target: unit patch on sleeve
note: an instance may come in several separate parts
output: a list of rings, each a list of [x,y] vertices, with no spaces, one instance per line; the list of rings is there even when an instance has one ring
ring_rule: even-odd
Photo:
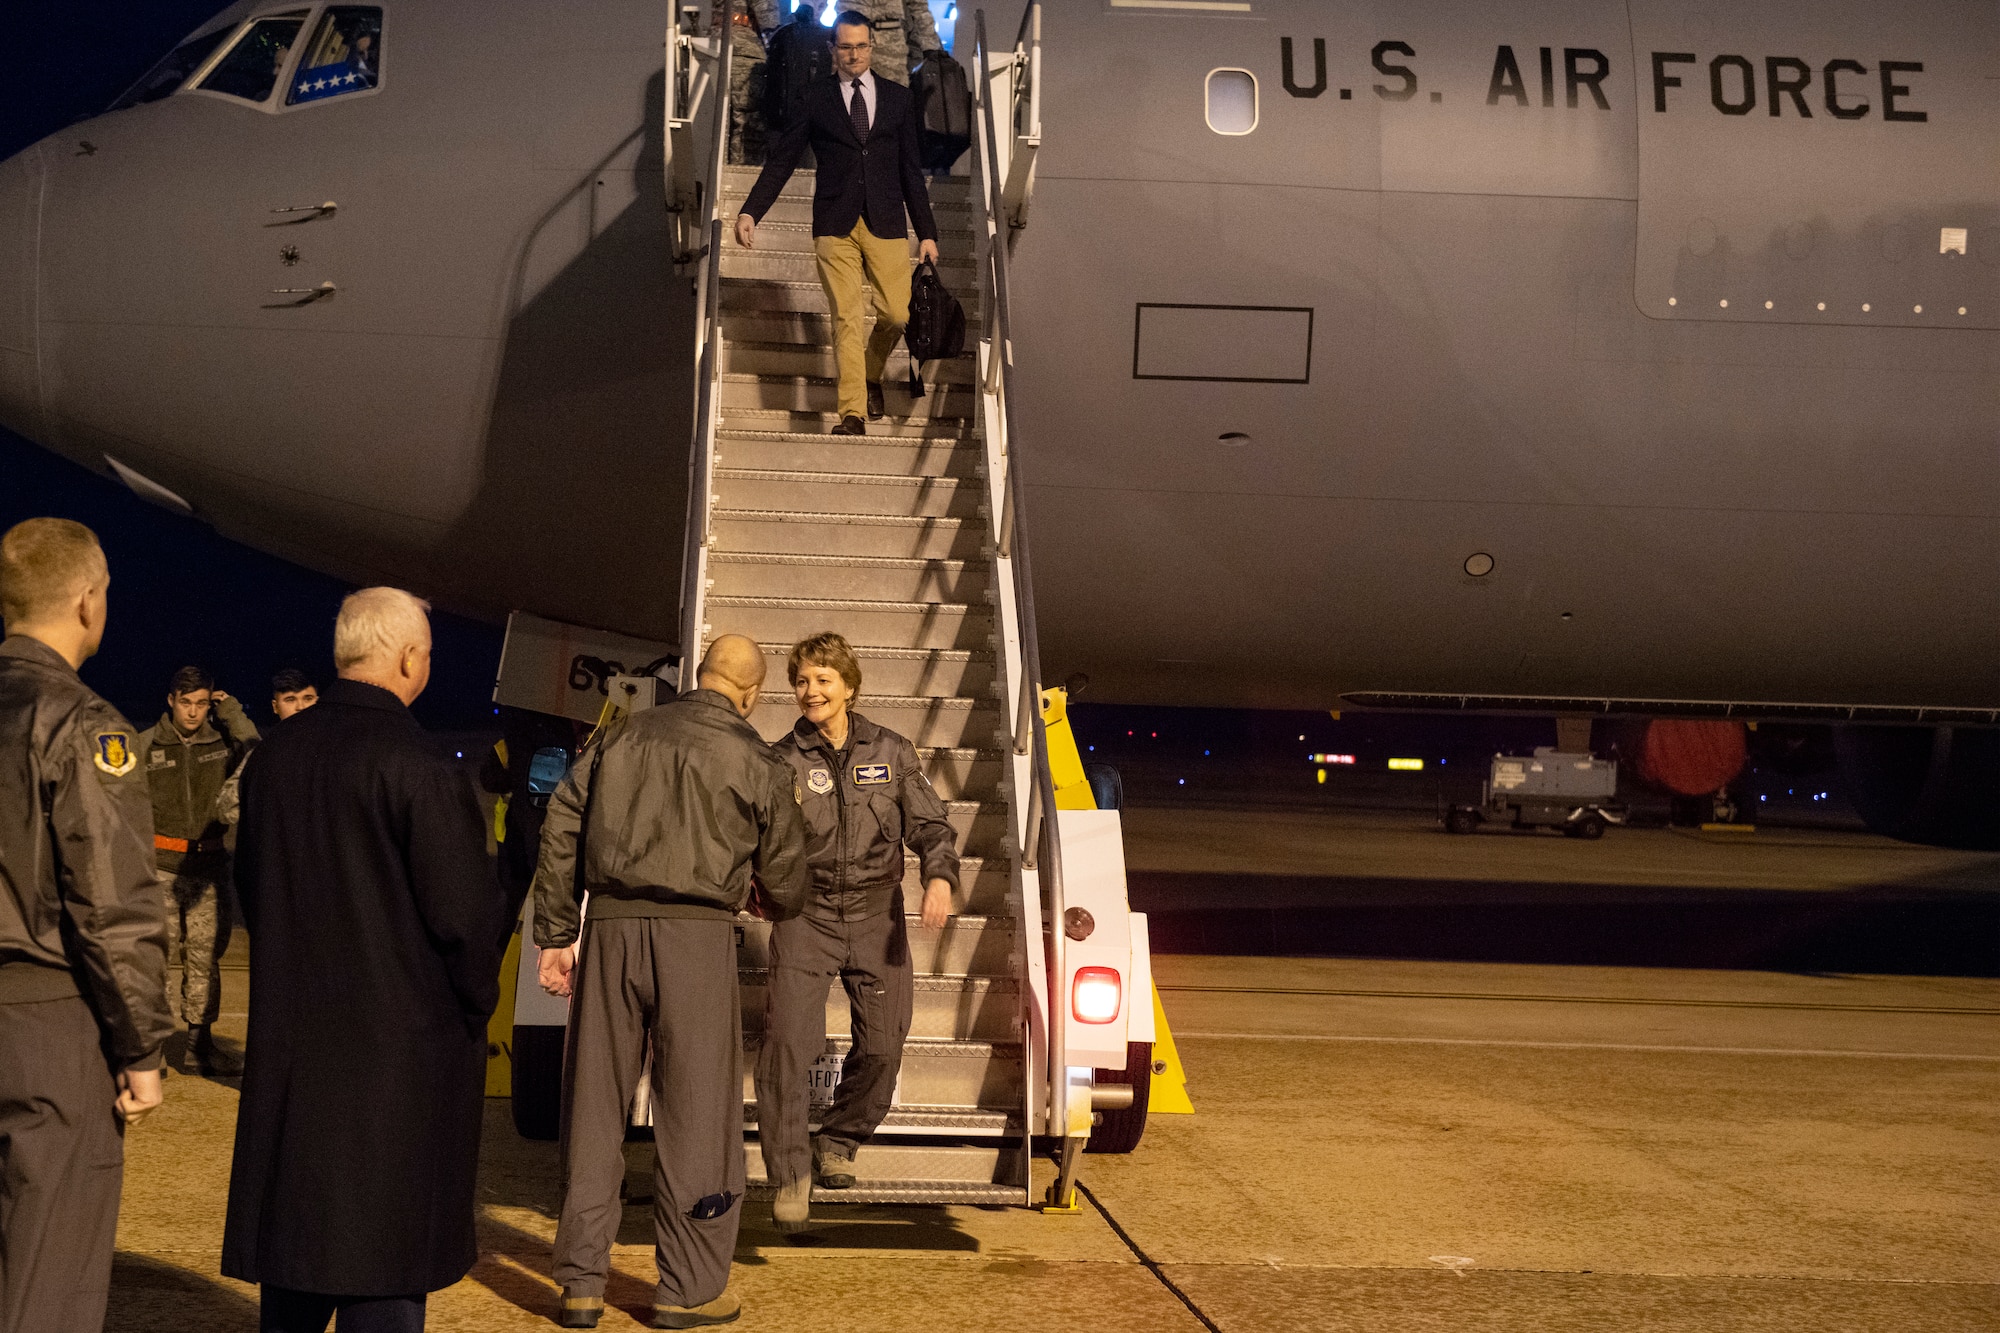
[[[815,768],[810,771],[807,780],[807,787],[816,794],[825,794],[831,791],[833,786],[833,780],[829,771],[821,768]]]
[[[892,779],[892,769],[890,764],[856,764],[853,769],[853,780],[857,786],[888,785]]]
[[[137,756],[131,744],[131,735],[123,731],[108,731],[95,734],[92,760],[100,770],[112,776],[123,776],[133,771],[137,764]]]

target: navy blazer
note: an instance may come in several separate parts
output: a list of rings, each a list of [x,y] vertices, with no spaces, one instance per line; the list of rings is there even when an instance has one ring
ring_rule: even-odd
[[[807,90],[803,113],[771,143],[766,164],[741,211],[760,221],[775,202],[809,143],[817,160],[813,236],[847,236],[864,216],[872,233],[879,238],[905,238],[905,207],[920,239],[938,238],[919,155],[915,101],[907,87],[876,75],[875,117],[865,143],[856,135],[841,83],[829,77],[815,81]]]

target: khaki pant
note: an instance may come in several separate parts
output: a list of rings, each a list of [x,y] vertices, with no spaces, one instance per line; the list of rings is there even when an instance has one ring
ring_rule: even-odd
[[[740,1020],[734,922],[725,918],[611,918],[587,921],[575,972],[566,1045],[561,1146],[563,1181],[553,1275],[567,1297],[602,1297],[621,1213],[625,1129],[645,1058],[651,1054],[650,1101],[655,1142],[654,1209],[659,1304],[697,1306],[717,1298],[727,1286],[745,1189]]]
[[[232,907],[219,881],[227,881],[226,870],[220,877],[183,870],[175,876],[168,890],[166,917],[168,939],[166,960],[168,967],[181,966],[183,974],[179,995],[168,994],[176,1016],[192,1027],[210,1025],[219,1017],[221,998],[220,958],[226,950],[232,934]]]
[[[909,319],[912,270],[909,244],[906,238],[880,239],[869,230],[865,220],[859,220],[847,237],[815,237],[814,247],[832,321],[838,377],[838,414],[866,419],[866,382],[881,382],[888,358]],[[865,316],[862,292],[864,271],[873,295],[875,330],[864,337]]]
[[[122,1130],[113,1108],[116,1084],[102,1052],[99,1025],[85,1000],[74,997],[43,1002],[0,1004],[0,1200],[0,1328],[10,1333],[67,1333],[99,1329],[104,1323],[123,1168]]]
[[[913,1011],[913,974],[900,889],[888,912],[856,920],[825,920],[807,914],[772,926],[765,1027],[755,1070],[760,1148],[770,1182],[781,1186],[810,1172],[808,1071],[825,1049],[827,990],[837,976],[850,1000],[852,1042],[831,1102],[818,1117],[823,1138],[852,1151],[868,1140],[890,1110]]]

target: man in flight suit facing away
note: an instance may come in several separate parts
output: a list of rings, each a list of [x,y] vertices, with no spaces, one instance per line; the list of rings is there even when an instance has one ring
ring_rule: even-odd
[[[30,518],[0,537],[0,607],[8,635],[0,646],[0,1168],[0,1328],[10,1333],[63,1333],[99,1329],[104,1320],[122,1176],[122,1129],[161,1101],[160,1049],[173,1028],[164,993],[164,902],[154,866],[151,812],[131,724],[78,679],[77,669],[101,643],[106,617],[107,565],[94,533],[75,521]]]
[[[650,1092],[655,1145],[654,1200],[657,1274],[654,1327],[687,1328],[734,1321],[741,1302],[727,1287],[745,1187],[741,1045],[735,919],[759,879],[770,916],[796,915],[808,892],[804,826],[792,772],[747,722],[766,670],[759,645],[740,635],[718,637],[701,664],[697,690],[609,724],[574,764],[548,806],[534,886],[540,981],[552,993],[572,997],[565,1055],[562,1137],[563,1185],[554,1257],[564,1327],[595,1327],[602,1312],[611,1245],[619,1225],[624,1131],[645,1056],[652,1051]],[[576,889],[588,891],[587,920],[579,927]]]

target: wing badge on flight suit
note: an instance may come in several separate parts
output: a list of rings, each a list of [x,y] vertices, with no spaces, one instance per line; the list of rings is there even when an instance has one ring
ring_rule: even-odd
[[[121,777],[133,771],[137,763],[137,756],[131,744],[131,736],[125,731],[108,731],[95,734],[94,740],[93,761],[101,771],[112,776]]]
[[[889,785],[892,779],[892,766],[888,764],[856,764],[853,770],[853,780],[857,786],[878,785]]]

